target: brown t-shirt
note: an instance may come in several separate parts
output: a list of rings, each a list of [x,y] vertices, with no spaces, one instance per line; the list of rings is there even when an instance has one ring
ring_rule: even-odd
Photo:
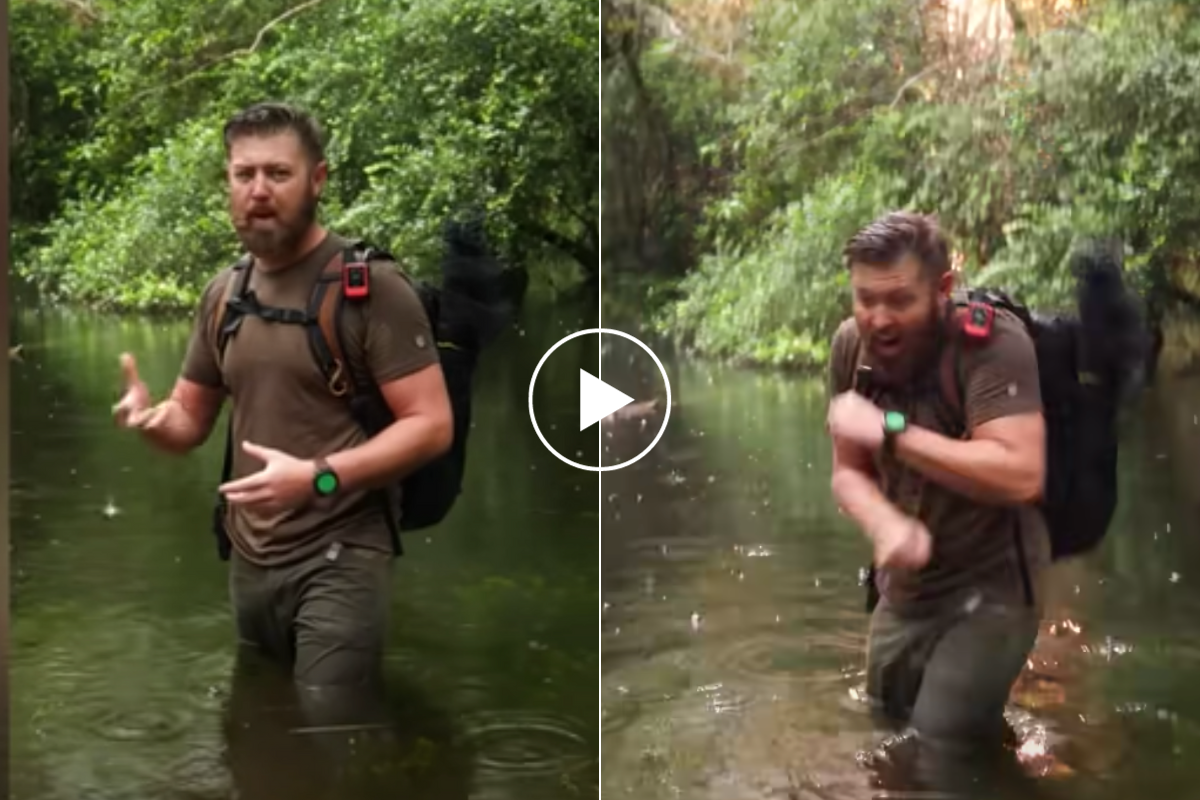
[[[1042,513],[1032,506],[983,505],[921,476],[892,455],[881,452],[874,459],[884,494],[904,512],[921,518],[934,538],[931,561],[920,571],[884,570],[878,575],[880,591],[885,600],[900,612],[921,613],[960,601],[976,590],[982,599],[1005,603],[1026,602],[1026,588],[1020,565],[1023,557],[1033,601],[1041,603],[1040,579],[1049,560],[1049,541]],[[964,423],[967,431],[1000,417],[1042,410],[1036,353],[1031,339],[1019,320],[997,310],[990,340],[984,345],[963,342],[960,350],[963,402],[961,408],[945,397],[953,383],[938,378],[939,364],[930,364],[925,382],[913,381],[924,388],[879,389],[872,399],[883,408],[903,412],[911,424],[957,438]],[[842,323],[833,338],[830,369],[831,390],[836,394],[851,389],[860,334],[852,317]],[[869,365],[869,355],[858,356]]]
[[[227,389],[232,400],[233,450],[232,476],[236,479],[260,470],[263,464],[243,451],[240,443],[246,440],[308,460],[360,445],[367,438],[349,412],[346,400],[331,394],[310,348],[304,325],[274,323],[246,314],[218,363],[212,316],[224,301],[233,270],[227,267],[211,280],[204,291],[183,364],[182,376],[202,385]],[[301,509],[268,516],[256,515],[238,506],[231,507],[225,523],[234,547],[244,558],[260,565],[277,565],[306,557],[337,539],[347,544],[385,550],[392,549],[387,522],[378,493],[350,492],[313,500]],[[366,302],[345,301],[342,326],[347,358],[381,385],[438,362],[428,320],[416,292],[392,262],[381,261],[370,263],[370,296]],[[277,271],[252,270],[249,286],[263,305],[304,310],[316,279],[332,258],[351,242],[331,232],[320,245],[293,266]]]

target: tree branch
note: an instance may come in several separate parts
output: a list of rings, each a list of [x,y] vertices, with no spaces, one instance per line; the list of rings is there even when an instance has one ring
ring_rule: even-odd
[[[205,63],[196,69],[173,81],[138,92],[123,103],[116,110],[118,112],[147,96],[174,88],[200,77],[203,73],[224,62],[251,55],[261,46],[267,33],[289,19],[324,2],[324,0],[306,0],[296,6],[289,9],[265,24],[257,33],[253,41],[249,46],[231,51]]]
[[[942,60],[928,66],[905,81],[896,93],[892,102],[890,103],[889,108],[895,108],[903,98],[906,92],[916,84],[929,75],[942,69],[945,65]]]

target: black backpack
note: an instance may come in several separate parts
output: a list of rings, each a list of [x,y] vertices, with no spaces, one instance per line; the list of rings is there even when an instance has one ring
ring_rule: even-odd
[[[451,239],[448,257],[443,263],[443,284],[440,288],[423,281],[412,281],[427,316],[435,339],[453,416],[453,439],[448,451],[412,472],[399,482],[400,503],[390,488],[377,490],[391,529],[394,553],[401,554],[400,532],[427,528],[443,521],[460,494],[466,463],[466,445],[470,427],[472,382],[479,352],[501,331],[512,311],[497,288],[502,272],[494,262],[475,252],[462,252]],[[246,254],[232,266],[224,300],[212,322],[219,359],[247,313],[275,323],[305,325],[310,348],[332,394],[344,398],[352,415],[369,439],[395,420],[371,376],[361,374],[346,353],[342,331],[343,304],[356,301],[344,295],[342,273],[346,264],[396,260],[387,252],[356,241],[334,256],[315,282],[305,310],[262,306],[247,288],[253,260]],[[229,560],[231,545],[225,526],[227,503],[218,493],[213,523],[220,559]],[[232,420],[228,422],[221,482],[230,480],[232,469]]]
[[[1035,346],[1046,433],[1046,472],[1040,509],[1045,517],[1050,537],[1052,556],[1055,560],[1092,551],[1106,535],[1117,505],[1118,418],[1122,387],[1089,340],[1080,318],[1065,316],[1044,316],[1032,312],[1005,292],[992,289],[970,290],[967,302],[1011,314],[1023,323]],[[947,399],[960,411],[965,395],[959,367],[955,366],[955,394]]]

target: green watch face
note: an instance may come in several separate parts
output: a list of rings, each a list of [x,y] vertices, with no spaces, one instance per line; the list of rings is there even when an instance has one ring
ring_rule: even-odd
[[[906,419],[902,413],[895,411],[889,411],[884,413],[884,428],[886,432],[894,434],[899,433],[904,431],[906,427]]]
[[[331,472],[321,472],[315,478],[315,487],[318,494],[325,495],[329,495],[336,491],[338,484],[338,480],[335,474]]]

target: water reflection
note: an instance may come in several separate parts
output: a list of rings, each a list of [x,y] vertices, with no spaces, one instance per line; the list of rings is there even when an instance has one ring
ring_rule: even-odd
[[[676,402],[670,428],[657,448],[641,462],[603,476],[602,703],[605,790],[618,797],[718,800],[905,797],[1071,798],[1181,797],[1200,783],[1200,764],[1188,756],[1199,748],[1200,690],[1190,678],[1200,654],[1196,584],[1186,566],[1197,562],[1200,488],[1194,463],[1200,450],[1200,382],[1165,381],[1130,415],[1122,458],[1121,506],[1103,550],[1085,560],[1055,565],[1048,611],[1037,646],[1010,697],[1008,747],[985,762],[915,760],[918,750],[874,727],[863,703],[866,621],[857,570],[870,555],[861,534],[839,515],[829,496],[829,447],[823,431],[826,398],[821,381],[693,363],[667,358]],[[627,424],[608,437],[609,457],[640,449],[646,434]],[[605,375],[621,386],[621,371],[643,369],[616,357],[604,363]]]
[[[539,442],[528,424],[528,378],[547,345],[588,323],[588,310],[530,304],[518,329],[507,335],[481,366],[465,494],[445,525],[406,539],[406,556],[397,562],[392,628],[381,693],[367,698],[330,698],[320,719],[306,713],[286,674],[238,656],[227,593],[227,565],[219,561],[207,522],[220,469],[221,437],[185,460],[158,455],[113,427],[108,412],[119,390],[117,353],[132,349],[154,394],[162,394],[175,377],[187,330],[183,325],[29,310],[18,317],[13,339],[24,343],[22,363],[13,363],[13,577],[11,794],[19,800],[261,798],[365,800],[393,796],[417,800],[595,798],[599,779],[594,683],[598,665],[593,622],[597,595],[595,477],[564,468]],[[573,407],[578,382],[569,359],[555,380],[540,380],[535,405],[548,417]],[[581,347],[570,357],[594,372],[595,350]],[[567,445],[597,448],[594,435]]]

